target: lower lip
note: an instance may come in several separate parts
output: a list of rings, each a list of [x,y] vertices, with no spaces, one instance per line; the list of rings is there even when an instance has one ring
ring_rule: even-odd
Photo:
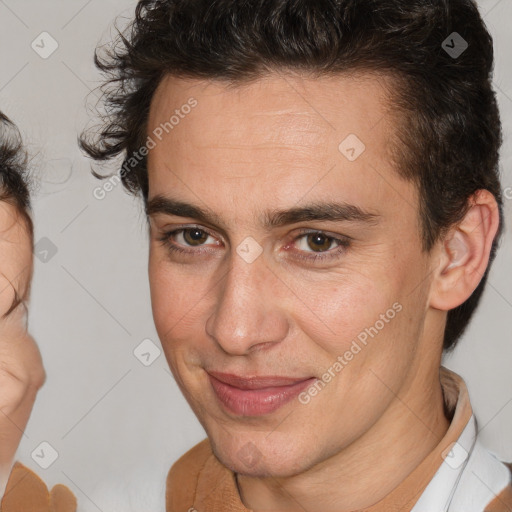
[[[295,398],[302,391],[313,383],[317,379],[313,378],[309,379],[285,386],[276,386],[260,389],[244,390],[222,382],[210,375],[209,378],[213,389],[219,401],[228,411],[237,415],[246,416],[258,416],[271,413],[277,410],[281,407]]]

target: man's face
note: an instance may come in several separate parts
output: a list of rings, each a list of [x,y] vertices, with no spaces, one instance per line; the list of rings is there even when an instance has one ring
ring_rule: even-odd
[[[309,79],[273,75],[242,87],[228,88],[224,83],[167,78],[161,82],[151,104],[148,132],[157,145],[149,153],[150,254],[149,273],[154,321],[171,369],[181,389],[210,438],[215,453],[225,465],[242,474],[285,476],[303,471],[339,452],[381,420],[421,366],[434,368],[439,351],[422,347],[437,325],[428,308],[430,258],[422,252],[417,191],[413,185],[400,179],[391,164],[388,152],[393,123],[385,110],[387,103],[380,81],[370,76]],[[180,213],[165,199],[189,204],[215,215],[205,219],[181,208]],[[320,215],[316,206],[339,204],[336,219],[328,208]],[[290,210],[303,212],[301,217],[276,213]]]

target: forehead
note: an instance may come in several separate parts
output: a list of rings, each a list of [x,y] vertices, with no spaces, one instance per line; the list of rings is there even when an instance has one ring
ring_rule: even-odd
[[[237,201],[234,195],[242,191],[245,197],[261,195],[258,199],[285,205],[283,190],[288,192],[289,201],[298,200],[306,194],[312,199],[344,200],[348,203],[372,206],[406,196],[414,204],[413,193],[409,184],[402,181],[394,170],[390,155],[391,140],[396,127],[394,118],[390,113],[390,78],[382,75],[356,73],[318,78],[279,74],[269,75],[250,83],[232,86],[225,82],[165,77],[159,85],[152,100],[148,122],[148,135],[154,138],[157,132],[156,144],[148,156],[150,196],[170,192],[190,199],[211,197],[211,191],[222,188],[228,196],[232,191],[231,202]]]
[[[183,107],[193,97],[199,103],[186,124],[193,128],[199,124],[201,129],[210,128],[203,136],[215,130],[218,135],[227,134],[245,145],[252,145],[255,136],[261,136],[263,140],[274,140],[273,135],[265,131],[255,131],[250,123],[272,124],[276,130],[283,129],[280,134],[285,142],[296,143],[298,139],[291,130],[285,128],[296,127],[311,128],[320,139],[334,131],[350,130],[363,132],[373,127],[382,120],[389,124],[390,120],[386,113],[390,105],[387,95],[392,86],[392,78],[381,74],[356,72],[350,74],[318,77],[308,77],[295,74],[270,74],[248,83],[231,84],[225,81],[213,80],[185,79],[168,76],[161,81],[152,99],[148,127],[154,128],[169,121],[171,114]],[[246,129],[230,131],[229,122],[244,118]],[[201,124],[207,117],[208,126]]]

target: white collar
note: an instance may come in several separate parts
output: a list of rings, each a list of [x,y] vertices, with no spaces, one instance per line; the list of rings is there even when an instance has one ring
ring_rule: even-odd
[[[447,450],[443,453],[444,461],[410,512],[484,512],[486,506],[511,482],[511,474],[508,468],[491,452],[482,445],[478,438],[478,430],[476,418],[473,413],[456,442],[449,446]],[[459,376],[450,372],[459,379],[452,380],[458,393],[456,398],[455,413],[463,406],[460,399],[468,397],[465,383]]]

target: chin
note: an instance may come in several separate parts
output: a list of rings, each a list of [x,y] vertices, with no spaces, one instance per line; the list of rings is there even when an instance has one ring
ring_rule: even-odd
[[[208,434],[214,454],[221,463],[232,471],[242,475],[262,478],[267,477],[284,478],[296,475],[308,469],[308,462],[312,454],[302,449],[286,435],[286,441],[276,434],[274,439],[267,439],[268,432],[249,432],[244,435],[236,434],[229,436],[224,435],[220,438]]]

